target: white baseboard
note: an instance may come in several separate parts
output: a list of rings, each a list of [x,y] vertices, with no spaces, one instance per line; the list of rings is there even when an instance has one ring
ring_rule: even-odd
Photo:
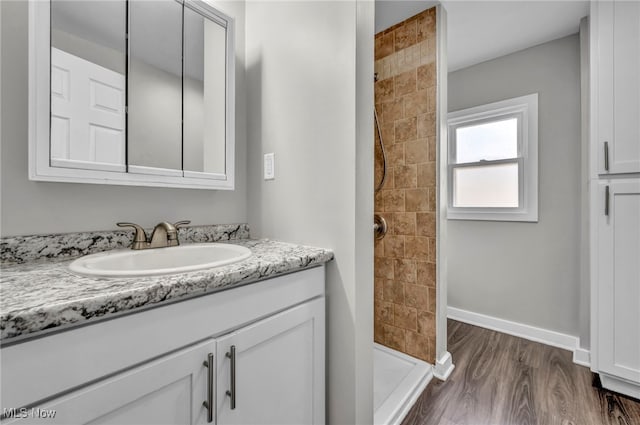
[[[573,356],[573,362],[579,365],[587,367],[590,367],[590,351],[582,348],[578,347],[574,349]]]
[[[451,354],[448,352],[444,352],[446,353],[439,358],[441,359],[437,359],[434,369],[434,377],[443,381],[446,381],[454,369],[455,367],[453,363]]]
[[[528,325],[498,318],[449,306],[447,316],[451,319],[511,335],[567,350],[573,352],[573,359],[574,363],[584,366],[589,367],[590,363],[590,352],[580,347],[580,342],[578,337]]]

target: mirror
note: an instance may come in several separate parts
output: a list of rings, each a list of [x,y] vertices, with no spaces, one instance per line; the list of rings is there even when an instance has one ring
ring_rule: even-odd
[[[30,2],[30,86],[35,95],[30,101],[30,179],[35,180],[178,187],[234,189],[234,31],[233,20],[204,1],[192,0],[51,0]]]
[[[172,0],[163,1],[132,1],[129,5],[130,28],[129,32],[128,119],[128,144],[129,172],[162,173],[162,170],[177,170],[181,176],[182,161],[182,5]]]
[[[125,154],[126,140],[125,134],[126,1],[102,1],[82,2],[53,0],[51,6],[51,161],[52,166],[126,172]]]
[[[195,177],[199,173],[225,174],[225,92],[226,70],[225,63],[217,58],[226,55],[226,30],[221,22],[207,19],[189,2],[184,10],[184,76],[183,103],[184,107],[183,160],[185,172],[190,171]]]

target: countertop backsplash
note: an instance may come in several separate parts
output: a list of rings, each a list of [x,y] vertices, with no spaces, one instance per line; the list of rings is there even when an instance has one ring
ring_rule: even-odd
[[[0,264],[18,264],[42,260],[64,260],[104,251],[116,249],[122,249],[130,247],[134,236],[133,230],[115,230],[109,231],[84,232],[46,235],[15,236],[0,238]],[[249,239],[249,227],[247,223],[237,224],[207,225],[182,227],[178,231],[180,243],[192,243],[215,242]],[[151,234],[152,229],[147,229],[147,234]]]

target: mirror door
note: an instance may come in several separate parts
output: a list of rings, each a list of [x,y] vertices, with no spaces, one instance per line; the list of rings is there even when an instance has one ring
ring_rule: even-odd
[[[126,118],[125,114],[126,88],[126,4],[125,0],[86,2],[51,0],[51,83],[50,158],[51,166],[118,172],[126,172]]]
[[[182,176],[182,5],[174,0],[156,0],[152,1],[129,1],[129,52],[128,85],[128,158],[129,172],[136,173]]]
[[[215,15],[205,18],[206,11],[201,4],[186,1],[184,11],[184,54],[183,99],[184,124],[183,131],[183,168],[186,176],[208,178],[220,178],[226,174],[226,152],[225,148],[226,132],[226,108],[227,95],[226,91],[227,73],[226,63],[218,58],[227,56],[226,24],[224,20],[216,19]]]

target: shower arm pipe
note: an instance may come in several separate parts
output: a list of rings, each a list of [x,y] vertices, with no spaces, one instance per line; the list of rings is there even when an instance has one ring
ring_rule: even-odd
[[[383,168],[382,177],[380,182],[375,189],[375,193],[379,192],[384,185],[386,178],[386,154],[385,150],[381,131],[376,107],[374,105],[374,113],[375,123],[378,135],[378,139],[380,144],[383,160]]]

